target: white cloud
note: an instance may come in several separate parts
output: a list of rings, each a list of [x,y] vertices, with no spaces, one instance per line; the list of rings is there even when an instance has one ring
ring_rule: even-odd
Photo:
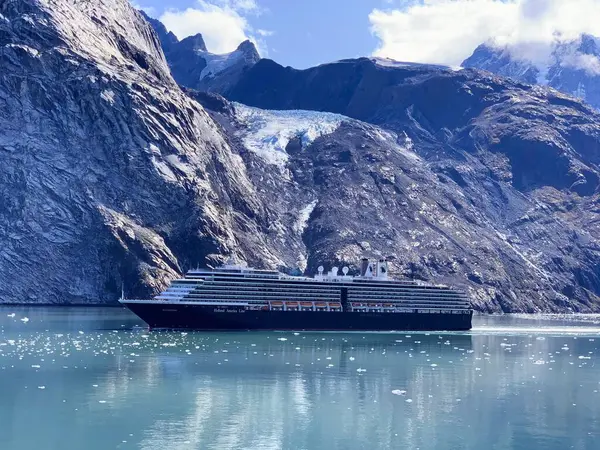
[[[413,2],[402,9],[388,10],[374,9],[369,16],[372,32],[380,41],[374,55],[398,60],[459,65],[481,43],[491,41],[500,46],[507,46],[521,57],[540,61],[548,58],[552,46],[558,41],[573,40],[583,32],[600,36],[600,0],[422,0]],[[587,61],[582,62],[595,67],[595,62]]]
[[[141,5],[135,1],[130,1],[131,4],[135,9],[144,11],[148,16],[152,17],[156,17],[158,13],[155,7],[149,6],[145,6]]]
[[[160,16],[159,20],[180,39],[196,34],[201,33],[210,52],[217,53],[226,53],[235,50],[240,43],[248,39],[254,42],[261,54],[266,54],[266,47],[264,41],[254,35],[254,31],[248,21],[248,16],[260,14],[261,10],[255,0],[198,0],[196,7],[183,10],[167,10]]]
[[[270,30],[258,29],[257,28],[256,33],[261,36],[266,37],[272,36],[275,32]]]

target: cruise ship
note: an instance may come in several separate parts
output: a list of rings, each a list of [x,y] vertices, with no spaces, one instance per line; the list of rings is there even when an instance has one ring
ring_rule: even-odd
[[[360,274],[356,276],[347,275],[350,269],[334,267],[325,274],[322,265],[313,278],[287,275],[276,271],[254,269],[241,265],[229,264],[213,269],[188,271],[184,278],[174,280],[166,290],[152,300],[137,300],[121,298],[121,302],[148,324],[150,328],[163,329],[220,330],[360,330],[386,331],[399,330],[470,330],[473,311],[465,293],[447,286],[426,284],[408,280],[395,280],[388,277],[388,261],[381,259],[375,263],[363,258],[360,265]]]

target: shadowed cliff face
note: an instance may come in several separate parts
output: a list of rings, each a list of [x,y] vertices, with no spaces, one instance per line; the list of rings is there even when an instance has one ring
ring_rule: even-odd
[[[450,202],[446,209],[455,222],[447,229],[441,228],[442,217],[435,215],[429,220],[435,232],[413,249],[418,256],[408,259],[405,251],[396,251],[403,270],[429,280],[440,278],[469,287],[475,302],[483,309],[524,310],[558,310],[574,300],[580,309],[594,308],[599,293],[597,208],[598,198],[600,128],[597,114],[584,104],[551,90],[519,84],[509,80],[472,70],[454,71],[442,68],[399,64],[393,66],[364,58],[325,65],[302,71],[282,67],[269,60],[262,60],[251,69],[234,88],[224,93],[231,99],[262,108],[331,111],[376,124],[410,140],[415,153],[424,161],[433,177],[422,177],[416,186],[431,195],[433,204],[443,205]],[[394,213],[381,222],[381,227],[420,234],[425,227],[423,218],[392,209]],[[387,162],[393,181],[376,193],[386,199],[384,211],[390,211],[388,202],[406,203],[408,185],[398,182],[401,171],[396,165]],[[452,244],[435,250],[431,244],[439,240]],[[391,245],[380,242],[378,249],[385,252]],[[440,190],[438,183],[448,187],[448,191]],[[333,224],[328,230],[332,237],[335,233]],[[344,186],[357,184],[344,180]]]

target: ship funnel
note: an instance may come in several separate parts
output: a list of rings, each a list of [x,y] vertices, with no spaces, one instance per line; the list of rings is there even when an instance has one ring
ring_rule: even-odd
[[[368,261],[367,266],[367,268],[365,272],[365,277],[371,277],[375,276],[374,269],[372,262]]]
[[[360,276],[365,276],[369,265],[369,260],[366,258],[362,258],[361,263]]]
[[[377,272],[376,276],[379,278],[387,278],[387,274],[388,270],[387,261],[383,259],[380,259],[377,263]]]

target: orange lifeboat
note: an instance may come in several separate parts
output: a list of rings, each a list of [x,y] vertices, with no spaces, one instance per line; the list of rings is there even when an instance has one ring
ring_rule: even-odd
[[[334,302],[329,304],[330,309],[341,309],[342,307],[342,305],[340,303]]]

